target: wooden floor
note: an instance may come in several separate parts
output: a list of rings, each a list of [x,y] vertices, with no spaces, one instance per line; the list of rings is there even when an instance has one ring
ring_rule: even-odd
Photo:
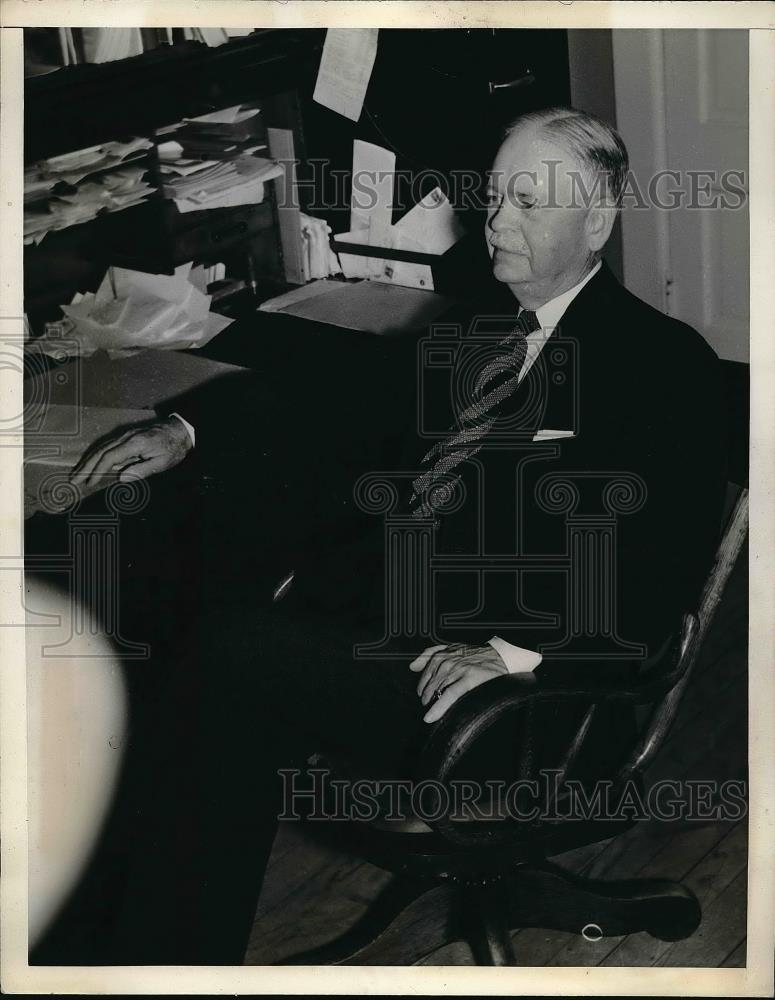
[[[685,941],[663,943],[643,933],[591,942],[570,933],[531,929],[515,930],[513,939],[518,962],[525,966],[627,966],[744,967],[746,962],[747,833],[746,822],[652,821],[640,824],[620,838],[556,857],[555,863],[592,877],[611,878],[657,877],[680,880],[698,896],[704,915],[699,931]],[[688,780],[747,780],[747,559],[741,553],[669,738],[646,777],[648,786],[661,779]],[[284,823],[278,832],[245,961],[250,965],[264,965],[336,938],[358,919],[391,876],[378,869],[314,842],[298,824]],[[454,942],[424,957],[422,965],[470,965],[474,963],[468,945]]]

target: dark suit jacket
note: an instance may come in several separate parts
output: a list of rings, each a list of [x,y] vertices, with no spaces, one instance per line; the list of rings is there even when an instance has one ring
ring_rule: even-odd
[[[437,635],[440,639],[485,642],[495,633],[517,645],[542,650],[547,661],[578,657],[639,662],[654,654],[696,603],[718,539],[726,476],[725,403],[718,359],[697,331],[656,311],[625,290],[604,266],[576,297],[499,419],[480,452],[460,467],[459,495],[465,497],[453,513],[440,514],[434,545],[437,557],[457,560],[438,573],[435,587]],[[404,490],[432,442],[446,435],[474,373],[513,320],[516,304],[508,289],[498,287],[487,303],[458,312],[420,342],[407,377],[421,388],[406,401],[410,412],[399,469]],[[352,477],[332,490],[343,516],[329,521],[329,552],[320,532],[299,582],[313,601],[332,610],[357,602],[365,609],[364,578],[377,577],[377,604],[382,596],[383,531],[370,531],[348,494]],[[345,468],[350,477],[369,468],[368,420],[362,421],[360,440]],[[534,440],[537,430],[572,431],[574,436],[548,441]],[[371,468],[385,469],[391,453],[385,448]],[[568,563],[574,546],[576,571],[586,575],[575,579]]]
[[[439,639],[484,642],[494,634],[521,646],[542,650],[546,660],[588,656],[639,661],[653,654],[696,602],[718,538],[726,475],[725,403],[718,358],[696,330],[653,309],[622,288],[605,265],[573,301],[477,455],[461,467],[464,501],[454,513],[440,515],[434,543],[436,556],[458,560],[437,575],[436,618]],[[233,506],[251,511],[254,537],[247,538],[245,518],[237,518],[243,553],[258,545],[270,579],[285,567],[296,569],[296,590],[312,608],[348,616],[379,615],[383,589],[384,536],[381,517],[361,511],[353,498],[353,481],[371,471],[399,472],[396,482],[405,490],[430,445],[447,434],[477,372],[512,323],[518,306],[507,287],[495,283],[489,298],[446,317],[419,341],[385,341],[324,372],[310,358],[294,373],[222,386],[177,407],[197,425],[198,451],[214,477],[234,483]],[[532,440],[538,430],[572,431],[574,436],[548,441]],[[569,565],[572,545],[585,578],[574,579]],[[582,531],[589,551],[579,560]],[[599,610],[588,608],[593,589]]]
[[[439,598],[442,608],[479,609],[463,629],[463,638],[495,632],[518,645],[547,649],[572,637],[562,649],[565,654],[621,650],[624,659],[639,658],[634,646],[644,646],[643,656],[652,655],[679,624],[681,613],[694,608],[718,538],[726,477],[725,403],[719,360],[697,331],[656,311],[625,290],[604,266],[575,298],[493,429],[492,437],[468,467],[463,478],[467,496],[459,511],[441,519],[437,548],[442,552],[465,552],[477,545],[493,555],[513,553],[526,569],[517,576],[509,571],[493,573],[488,581],[450,577]],[[578,580],[557,563],[557,554],[570,555],[570,546],[591,546],[593,551],[575,552],[575,565],[586,574]],[[612,632],[611,641],[587,641],[585,616],[598,616],[593,629]],[[533,440],[536,430],[572,431],[574,436],[547,442]],[[513,302],[497,302],[497,308],[513,309]]]
[[[479,453],[461,468],[462,502],[454,513],[440,515],[434,543],[435,558],[457,560],[437,577],[435,621],[438,639],[485,643],[494,633],[517,645],[542,651],[545,660],[537,670],[579,679],[579,667],[616,677],[655,653],[696,603],[718,539],[726,476],[725,402],[718,359],[697,331],[656,311],[626,291],[604,266],[575,298]],[[223,535],[230,536],[236,577],[259,578],[267,590],[291,567],[297,573],[290,595],[302,612],[340,617],[345,631],[352,621],[383,617],[385,550],[382,518],[362,511],[353,499],[353,484],[362,474],[394,472],[405,490],[433,441],[445,436],[482,360],[513,322],[517,305],[508,289],[496,284],[486,302],[454,313],[421,340],[368,341],[371,349],[332,367],[307,356],[296,372],[278,372],[273,382],[247,377],[212,387],[174,405],[197,426],[196,463],[224,488],[218,509]],[[613,761],[632,736],[633,718],[600,712],[589,745],[590,773],[599,774],[599,761]],[[550,740],[560,730],[570,732],[577,719],[548,706],[536,730]],[[593,590],[607,613],[587,621],[587,599]],[[532,440],[538,430],[573,431],[573,436],[547,442]],[[575,546],[575,565],[585,567],[582,577],[573,581],[569,556]],[[557,744],[538,751],[536,759],[551,760]]]

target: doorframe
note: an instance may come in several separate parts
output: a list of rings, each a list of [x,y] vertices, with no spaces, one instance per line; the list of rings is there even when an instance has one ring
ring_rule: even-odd
[[[646,198],[650,179],[660,172],[668,169],[668,151],[666,117],[665,43],[664,31],[660,29],[620,29],[613,32],[613,62],[617,126],[628,150],[632,174]],[[623,270],[625,286],[633,293],[661,311],[670,315],[670,290],[672,282],[668,212],[652,206],[640,209],[631,204],[622,211]],[[635,74],[632,67],[640,67],[641,71]]]

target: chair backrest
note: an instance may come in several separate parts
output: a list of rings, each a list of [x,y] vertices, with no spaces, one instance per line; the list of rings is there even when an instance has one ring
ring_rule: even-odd
[[[733,507],[717,550],[714,562],[703,589],[697,615],[685,615],[680,642],[680,653],[676,666],[676,680],[659,704],[653,709],[643,736],[619,773],[619,778],[624,779],[643,772],[664,742],[675,717],[690,678],[692,670],[721,600],[724,590],[746,538],[748,527],[748,488],[742,488]]]

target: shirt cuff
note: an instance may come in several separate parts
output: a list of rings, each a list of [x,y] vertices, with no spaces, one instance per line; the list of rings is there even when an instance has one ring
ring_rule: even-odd
[[[515,673],[532,672],[542,661],[542,655],[537,652],[511,644],[497,636],[489,639],[489,644],[495,649],[505,664],[509,673]]]
[[[181,421],[187,432],[191,441],[193,447],[196,443],[196,436],[194,427],[179,414],[175,412],[168,415],[176,418]]]

